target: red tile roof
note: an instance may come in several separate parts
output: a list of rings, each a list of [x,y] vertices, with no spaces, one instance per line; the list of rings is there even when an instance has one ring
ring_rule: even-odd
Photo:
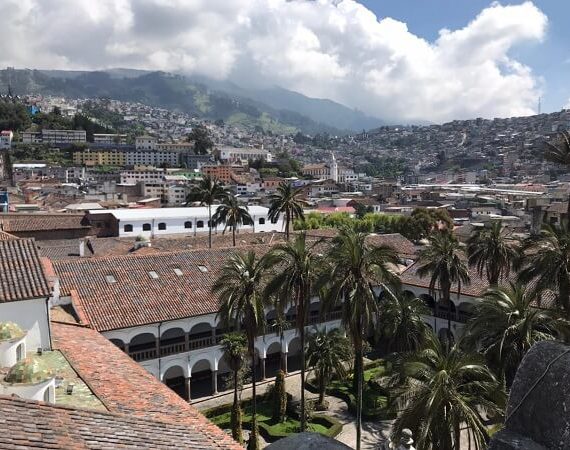
[[[47,214],[43,213],[33,214],[4,213],[0,215],[0,229],[7,232],[25,232],[40,231],[59,230],[82,229],[87,229],[91,227],[85,220],[84,214]]]
[[[0,230],[0,240],[14,240],[19,238],[9,233]]]
[[[50,291],[37,248],[33,239],[18,239],[12,240],[0,241],[0,302],[6,302],[24,300],[36,298],[46,298],[50,295]]]
[[[121,414],[113,419],[119,423],[132,421],[135,427],[144,422],[155,425],[156,440],[164,433],[165,443],[156,448],[202,448],[237,449],[242,448],[221,430],[210,422],[193,407],[148,372],[99,333],[89,328],[68,324],[52,323],[54,346],[64,354],[74,369],[96,395],[112,413]],[[176,436],[182,428],[185,432],[179,435],[181,441],[171,444],[168,436]],[[116,433],[109,437],[128,442],[129,437]],[[146,436],[140,440],[142,448],[149,448],[144,443]],[[79,434],[86,432],[78,428]]]
[[[152,421],[123,414],[116,414],[84,409],[77,409],[4,396],[0,396],[0,421],[2,432],[0,436],[0,448],[7,450],[20,450],[33,448],[70,450],[87,449],[114,449],[118,448],[145,449],[237,449],[241,447],[207,439],[199,432],[183,424]]]

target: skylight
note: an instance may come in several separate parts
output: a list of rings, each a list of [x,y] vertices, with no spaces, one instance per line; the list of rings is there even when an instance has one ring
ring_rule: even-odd
[[[117,280],[114,275],[106,275],[105,278],[107,282],[107,283],[112,284],[117,282]]]
[[[183,272],[178,268],[174,268],[173,270],[176,275],[178,276],[182,276],[183,274]]]
[[[208,272],[208,268],[204,265],[198,265],[199,270],[204,273]]]
[[[158,272],[153,271],[149,271],[148,274],[151,279],[158,279],[159,277],[160,276],[156,273]]]

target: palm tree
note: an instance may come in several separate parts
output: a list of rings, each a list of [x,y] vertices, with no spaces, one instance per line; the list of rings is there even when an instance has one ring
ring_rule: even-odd
[[[421,251],[419,255],[417,274],[422,278],[430,275],[429,291],[432,296],[436,296],[436,290],[440,290],[443,302],[448,306],[448,313],[451,313],[451,290],[452,284],[457,283],[458,287],[458,296],[460,295],[462,284],[468,284],[470,281],[468,270],[464,258],[464,249],[456,237],[452,235],[450,231],[441,231],[433,234],[429,239],[429,243],[428,247]],[[451,333],[451,314],[448,315],[448,333]],[[446,340],[450,341],[450,336],[448,335]]]
[[[566,131],[562,131],[559,136],[558,143],[555,144],[545,141],[546,148],[545,155],[545,159],[549,161],[566,167],[570,167],[570,133]],[[567,221],[570,221],[570,196],[569,198],[567,208]]]
[[[237,253],[230,255],[223,267],[219,276],[212,286],[212,292],[219,297],[221,306],[218,315],[222,324],[229,329],[233,325],[236,329],[240,326],[244,329],[248,345],[248,351],[251,359],[252,379],[252,430],[250,439],[248,443],[248,450],[259,449],[256,409],[255,351],[255,340],[263,331],[265,327],[265,316],[264,309],[266,302],[263,293],[263,287],[268,268],[272,263],[271,258],[266,256],[258,259],[252,250],[245,254]]]
[[[303,208],[307,206],[307,202],[302,198],[303,192],[301,188],[295,189],[291,183],[283,182],[277,188],[276,193],[269,195],[270,204],[268,218],[273,221],[277,221],[281,214],[285,214],[285,231],[287,240],[289,240],[289,235],[290,223],[296,219],[304,220],[304,215]]]
[[[388,338],[387,348],[391,351],[400,352],[404,352],[417,350],[422,347],[428,332],[428,328],[421,315],[430,315],[430,310],[422,300],[406,292],[385,292],[381,297],[379,305],[378,326],[382,336]]]
[[[482,414],[492,418],[501,414],[506,400],[506,395],[501,384],[486,366],[482,355],[462,351],[458,345],[450,346],[444,345],[431,332],[424,349],[403,355],[393,366],[399,377],[398,382],[404,381],[400,388],[394,390],[396,403],[400,411],[392,430],[392,441],[399,441],[403,429],[407,428],[412,429],[418,450],[460,450],[460,428],[466,428],[476,450],[486,449],[489,437]]]
[[[201,205],[207,205],[209,217],[208,225],[209,231],[209,249],[212,245],[212,206],[215,202],[223,200],[227,195],[228,193],[219,180],[208,175],[206,175],[198,184],[193,187],[187,197],[187,203],[199,201]]]
[[[309,335],[307,350],[307,358],[308,366],[313,368],[318,386],[319,396],[318,405],[324,405],[325,388],[334,376],[341,378],[346,377],[347,373],[345,366],[346,361],[350,358],[351,347],[349,341],[339,329],[333,329],[329,331],[323,330],[317,330],[313,333]]]
[[[357,439],[356,448],[360,450],[362,413],[363,363],[363,350],[366,337],[372,323],[378,312],[378,304],[374,288],[390,291],[390,287],[399,284],[399,280],[392,270],[398,261],[397,255],[391,247],[382,245],[377,247],[372,247],[366,243],[366,234],[344,229],[333,240],[332,245],[328,253],[329,267],[325,268],[323,277],[319,284],[323,286],[326,309],[332,309],[341,305],[342,311],[342,322],[350,337],[355,351],[355,374],[357,397]]]
[[[475,231],[469,238],[467,249],[469,267],[476,267],[477,272],[480,277],[486,276],[490,286],[494,287],[498,286],[499,279],[508,278],[512,266],[518,255],[518,250],[517,241],[507,236],[500,221],[496,221],[490,227]]]
[[[296,311],[295,325],[300,338],[301,348],[301,432],[305,431],[306,427],[305,398],[305,329],[307,322],[311,298],[321,265],[321,258],[314,250],[314,246],[307,245],[305,233],[299,233],[294,241],[276,246],[271,252],[278,265],[274,276],[268,283],[266,289],[266,295],[275,297],[277,304],[278,316],[282,317],[291,303]]]
[[[247,350],[247,340],[244,334],[238,333],[226,333],[220,342],[228,359],[228,364],[233,373],[233,382],[234,392],[233,405],[231,415],[231,422],[232,438],[243,445],[242,426],[242,414],[238,394],[239,383],[238,379],[240,370],[244,362],[245,355]]]
[[[477,350],[485,355],[490,365],[501,378],[505,377],[508,387],[512,382],[516,371],[523,357],[533,344],[539,341],[554,339],[563,332],[568,330],[570,324],[557,316],[553,310],[539,309],[531,306],[535,298],[530,290],[522,285],[511,283],[508,288],[491,289],[486,292],[480,301],[475,305],[473,318],[468,322],[465,339],[473,349]]]
[[[223,199],[221,203],[217,208],[212,218],[213,222],[217,225],[223,223],[225,224],[223,234],[229,225],[232,230],[233,246],[236,247],[236,231],[239,225],[253,225],[254,221],[248,211],[248,207],[240,204],[234,195],[226,195]]]
[[[518,278],[521,283],[532,283],[535,292],[540,301],[542,294],[550,291],[555,293],[557,305],[566,313],[566,318],[570,320],[570,231],[569,226],[566,222],[559,227],[544,224],[539,236],[529,238],[524,243],[522,249],[522,256]]]

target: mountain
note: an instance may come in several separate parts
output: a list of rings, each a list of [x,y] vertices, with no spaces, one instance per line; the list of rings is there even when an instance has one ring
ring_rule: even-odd
[[[106,71],[17,70],[8,69],[0,71],[0,93],[7,92],[9,84],[16,95],[34,94],[57,95],[73,98],[104,97],[125,101],[138,102],[185,112],[206,119],[221,119],[227,122],[248,127],[259,127],[277,133],[294,133],[298,131],[309,134],[324,133],[338,135],[378,126],[382,122],[329,100],[313,99],[294,92],[279,88],[261,89],[244,89],[232,83],[218,82],[203,78],[193,78],[162,72],[155,72],[126,69],[113,69]]]

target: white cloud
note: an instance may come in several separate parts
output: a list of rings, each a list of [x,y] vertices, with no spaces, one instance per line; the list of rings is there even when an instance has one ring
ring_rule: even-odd
[[[353,0],[96,0],[0,0],[4,20],[0,33],[0,66],[51,68],[91,68],[122,67],[145,68],[201,74],[221,79],[230,78],[242,83],[276,84],[315,97],[329,98],[389,120],[427,120],[435,122],[458,118],[522,115],[531,113],[541,90],[541,80],[525,65],[510,56],[511,48],[526,42],[541,41],[546,34],[547,18],[532,2],[504,6],[494,2],[462,29],[441,31],[437,40],[430,42],[409,32],[405,23],[389,18],[380,18]]]

